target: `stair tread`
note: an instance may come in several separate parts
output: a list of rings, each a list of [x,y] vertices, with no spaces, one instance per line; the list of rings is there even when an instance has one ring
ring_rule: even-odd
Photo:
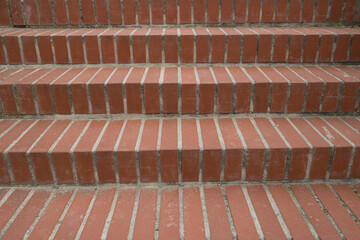
[[[359,224],[356,219],[360,219],[360,198],[357,192],[360,186],[358,182],[278,184],[241,184],[221,185],[209,184],[205,185],[163,186],[152,185],[136,187],[129,185],[101,187],[61,187],[57,189],[42,188],[0,187],[0,216],[1,238],[6,239],[16,239],[25,237],[29,239],[68,238],[123,239],[127,238],[134,239],[154,238],[165,239],[203,239],[207,238],[226,239],[238,238],[253,239],[271,238],[282,239],[298,238],[303,239],[319,238],[324,239],[336,237],[355,238],[360,234]]]

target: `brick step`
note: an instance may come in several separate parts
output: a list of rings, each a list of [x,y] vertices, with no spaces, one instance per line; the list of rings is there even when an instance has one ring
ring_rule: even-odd
[[[265,28],[160,28],[84,29],[0,29],[0,36],[3,46],[0,50],[0,64],[106,64],[111,63],[126,64],[149,63],[319,63],[360,62],[360,28],[328,28],[323,27],[301,28],[296,27],[290,28],[283,27],[279,28],[269,27]]]
[[[356,23],[360,22],[359,6],[356,0],[319,1],[289,0],[269,0],[265,1],[257,0],[248,1],[244,0],[153,0],[70,0],[8,0],[0,0],[0,25],[29,26],[93,26],[116,25],[154,25],[195,24],[222,24],[287,23],[305,23],[309,24],[334,23]]]
[[[359,112],[359,105],[360,67],[356,66],[279,66],[223,67],[176,67],[96,68],[2,68],[0,74],[0,97],[3,115],[22,114],[26,115],[79,114],[118,114],[122,113],[135,114],[179,114],[246,113],[350,113]]]
[[[57,189],[21,188],[0,188],[0,226],[2,239],[145,239],[284,239],[357,239],[360,234],[359,220],[360,216],[360,184],[356,182],[341,182],[339,183],[244,185],[228,185],[162,186],[134,187],[128,186],[116,187],[93,187],[79,188],[69,187]]]
[[[86,184],[119,183],[178,182],[261,181],[333,179],[351,179],[360,178],[360,157],[359,153],[360,139],[360,122],[359,118],[343,117],[273,118],[211,118],[197,119],[193,118],[173,119],[87,120],[4,120],[0,122],[1,135],[0,142],[1,159],[0,166],[0,184]]]

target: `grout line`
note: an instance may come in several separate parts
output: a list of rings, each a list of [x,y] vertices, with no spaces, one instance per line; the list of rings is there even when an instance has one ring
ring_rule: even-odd
[[[154,240],[158,240],[159,238],[159,232],[160,216],[161,199],[161,187],[159,187],[157,191],[157,195],[156,212],[154,228]]]
[[[205,196],[204,191],[204,187],[202,186],[199,187],[200,192],[200,196],[202,208],[203,217],[205,232],[206,239],[210,239],[210,231],[208,218],[207,211]]]
[[[198,181],[201,182],[203,181],[203,174],[204,156],[204,150],[202,136],[201,131],[200,120],[198,119],[196,119],[197,132],[198,136],[199,148],[199,177]]]
[[[129,230],[127,238],[129,240],[133,239],[134,230],[136,219],[136,218],[138,207],[140,195],[140,188],[137,188],[135,199],[134,208],[133,206],[133,211],[130,224]]]
[[[119,183],[120,181],[120,177],[118,159],[118,150],[120,143],[121,140],[125,130],[126,125],[128,120],[124,120],[123,124],[117,139],[114,146],[113,151],[113,156],[115,172],[116,183]]]
[[[217,133],[221,148],[221,152],[220,169],[220,182],[222,182],[224,181],[226,158],[226,146],[224,142],[224,141],[220,128],[219,123],[217,118],[215,118],[214,121]]]
[[[224,186],[220,186],[220,188],[222,195],[224,203],[225,206],[228,219],[232,236],[234,240],[237,239],[237,235],[233,219],[231,212],[231,211],[226,193]]]
[[[105,222],[101,237],[99,238],[102,239],[106,239],[107,237],[107,236],[114,213],[115,208],[119,194],[119,188],[116,188],[116,192],[115,192],[113,200],[107,217]]]
[[[140,160],[139,152],[142,136],[143,131],[145,122],[144,118],[143,120],[142,118],[140,127],[139,131],[139,134],[136,143],[135,150],[135,154],[136,170],[137,182],[138,184],[141,183]]]

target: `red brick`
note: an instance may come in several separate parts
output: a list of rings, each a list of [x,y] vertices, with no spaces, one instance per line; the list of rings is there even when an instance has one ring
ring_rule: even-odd
[[[315,15],[315,22],[326,22],[327,14],[328,10],[329,0],[322,0],[324,1],[319,1],[317,5],[317,9]],[[334,4],[333,7],[335,7]]]
[[[261,0],[252,0],[254,1],[249,1],[248,8],[248,23],[257,23],[259,22],[261,6]]]
[[[68,231],[71,229],[79,229],[88,208],[95,192],[95,190],[81,189],[77,193],[69,209],[62,222],[54,238],[55,239],[75,238],[77,234],[77,231]]]
[[[157,145],[159,126],[159,120],[155,119],[150,119],[145,121],[141,140],[140,145],[139,153],[140,171],[140,176],[141,182],[158,182],[157,161]]]
[[[242,162],[243,150],[243,146],[237,133],[234,124],[230,118],[225,119],[223,118],[218,120],[219,122],[219,127],[225,144],[226,152],[224,171],[224,181],[240,181],[241,179]]]
[[[290,83],[290,92],[287,111],[290,113],[298,112],[302,112],[303,110],[303,106],[305,94],[306,82],[290,70],[289,68],[285,67],[276,67],[276,68]]]
[[[305,34],[306,35],[305,40],[305,44],[303,53],[303,57],[302,62],[305,63],[315,63],[316,61],[316,56],[318,52],[319,38],[319,34],[318,34],[310,29],[306,28],[299,28],[295,30],[297,30]]]
[[[205,239],[204,221],[203,220],[202,205],[200,197],[200,192],[198,187],[183,187],[183,205],[184,237],[187,239]]]
[[[94,25],[95,23],[95,13],[94,9],[93,2],[92,0],[81,0],[82,2],[82,9],[83,21],[84,25]]]
[[[246,18],[247,0],[235,0],[235,7],[234,22],[237,23],[245,23],[246,19]]]
[[[347,0],[346,3],[344,10],[343,21],[346,22],[351,22],[355,21],[355,17],[356,15],[358,2],[355,0]]]
[[[196,63],[208,63],[209,61],[209,45],[210,35],[206,30],[206,29],[195,28],[196,36],[197,40],[196,41]]]
[[[199,89],[200,87],[199,106],[199,113],[212,113],[214,112],[214,108],[215,100],[214,102],[215,90],[215,82],[212,76],[209,68],[203,67],[198,67],[197,70],[200,83]]]
[[[111,24],[122,24],[122,20],[121,5],[120,0],[109,0],[109,10],[110,20]]]
[[[96,199],[87,220],[80,237],[80,239],[101,238],[102,232],[107,219],[108,213],[110,210],[115,193],[116,189],[114,187],[109,189],[99,189],[97,194]]]
[[[160,104],[159,85],[161,69],[162,68],[150,68],[146,77],[144,81],[144,99],[145,113],[160,113]]]
[[[24,63],[27,64],[38,64],[37,55],[35,45],[35,35],[42,32],[38,31],[40,30],[36,30],[25,34],[22,34],[20,38],[21,40],[22,46],[22,50],[24,57]]]
[[[290,124],[286,119],[277,118],[273,119],[276,126],[290,145],[292,154],[289,162],[288,171],[288,180],[297,180],[304,179],[306,175],[306,168],[308,161],[309,150],[310,150],[308,145],[305,141]]]
[[[268,1],[264,1],[263,0],[262,5],[261,22],[266,23],[264,22],[269,23],[273,22],[274,12],[275,1],[273,0],[266,0]]]
[[[104,30],[102,29],[96,29],[84,35],[85,47],[86,55],[87,59],[87,63],[91,63],[89,64],[96,63],[100,63],[100,56],[98,42],[98,35],[104,32]]]
[[[225,68],[221,67],[214,67],[213,69],[215,77],[216,77],[217,81],[218,94],[217,99],[217,112],[220,113],[231,113],[232,111],[232,99],[233,83]]]
[[[66,9],[66,5],[64,1],[60,0],[54,0],[53,3],[55,15],[55,21],[57,25],[64,25],[68,24]]]
[[[301,60],[301,56],[303,45],[302,47],[303,43],[304,34],[298,33],[293,30],[289,29],[288,30],[291,35],[290,36],[290,40],[288,54],[288,63],[299,63]]]
[[[291,67],[290,69],[294,71],[300,76],[305,79],[308,83],[307,95],[305,107],[305,112],[319,112],[319,110],[322,92],[323,91],[324,83],[321,79],[310,73],[303,68],[301,67]]]
[[[277,23],[281,23],[286,22],[287,14],[288,5],[288,1],[286,0],[278,0],[277,3],[275,11],[275,22]]]
[[[75,121],[71,126],[66,132],[59,142],[56,145],[52,151],[51,154],[58,184],[74,183],[74,180],[69,152],[75,142],[86,125],[88,121]]]
[[[121,130],[123,126],[123,121],[117,121],[113,120],[115,121],[110,121],[100,141],[95,153],[96,159],[96,163],[97,171],[100,183],[112,183],[116,182],[115,172],[115,168],[113,154],[115,144],[117,140]]]
[[[24,1],[25,13],[27,17],[27,24],[30,25],[39,25],[39,13],[38,13],[35,0],[26,0]]]
[[[180,29],[181,42],[179,43],[181,44],[180,51],[181,51],[180,54],[181,62],[184,63],[193,63],[194,61],[194,34],[192,30],[193,29],[187,28],[182,28],[184,29]]]
[[[140,239],[151,239],[154,235],[154,231],[156,214],[157,194],[157,190],[154,188],[149,188],[141,190],[140,195],[138,206],[138,210],[136,216],[134,231],[133,235],[133,239],[137,240]]]
[[[179,2],[180,18],[180,24],[190,24],[191,22],[191,0],[183,0]]]
[[[320,78],[325,82],[326,82],[326,87],[324,93],[321,112],[336,112],[340,92],[341,82],[337,79],[319,68],[314,66],[310,66],[306,68],[309,70]]]
[[[339,66],[336,68],[344,72],[345,74],[344,76],[348,77],[348,75],[352,76],[353,77],[357,80],[359,81],[360,79],[360,73],[358,68],[353,69],[348,67],[343,66]],[[359,107],[358,105],[358,110],[356,111],[359,111]],[[352,80],[350,76],[351,81]]]
[[[332,55],[333,46],[335,35],[327,32],[326,30],[320,29],[316,29],[318,33],[320,33],[322,37],[322,39],[320,43],[319,49],[318,62],[330,62],[333,60],[331,59]]]
[[[292,0],[291,2],[290,0],[289,11],[288,18],[288,22],[292,23],[292,22],[296,23],[300,22],[301,3],[301,1],[299,0]]]
[[[312,159],[309,174],[309,179],[325,179],[327,170],[329,163],[331,151],[330,145],[313,129],[310,125],[306,123],[304,119],[296,118],[291,118],[290,120],[301,132],[311,144],[313,148]]]
[[[234,223],[235,229],[237,234],[240,239],[256,239],[259,237],[256,230],[253,220],[244,195],[241,186],[225,186],[226,193],[228,198],[229,206]]]
[[[114,73],[110,78],[106,86],[108,95],[109,109],[110,113],[123,113],[124,111],[124,107],[122,91],[122,83],[129,71],[129,68],[117,68]]]
[[[131,59],[130,54],[130,34],[135,30],[133,29],[124,29],[116,35],[117,52],[118,58],[118,63],[130,63]]]
[[[86,84],[93,76],[99,69],[95,68],[86,68],[81,74],[77,76],[73,82],[71,82],[70,87],[72,98],[73,103],[72,104],[74,109],[74,113],[79,114],[88,114],[89,112],[88,97],[87,95]]]
[[[133,52],[133,57],[134,63],[145,63],[146,61],[146,43],[145,34],[147,33],[148,29],[139,29],[135,31],[132,36]]]
[[[239,31],[242,32],[244,41],[243,46],[243,51],[242,62],[245,63],[254,63],[256,59],[257,49],[257,43],[258,35],[252,31],[248,29],[244,28],[240,28]]]
[[[355,118],[349,118],[343,117],[345,118],[341,118],[345,121],[358,131],[360,131],[360,121]]]
[[[268,161],[269,161],[268,165],[267,174],[267,180],[281,180],[285,178],[285,172],[286,162],[288,155],[288,148],[284,142],[281,138],[268,120],[264,118],[256,118],[255,121],[264,138],[268,144],[270,149],[270,153]]]
[[[37,184],[49,184],[54,183],[52,173],[50,168],[50,164],[48,156],[48,152],[50,148],[69,124],[71,120],[59,120],[54,123],[40,140],[32,149],[29,153],[33,167],[34,172]]]
[[[221,23],[232,23],[233,19],[233,1],[231,0],[222,0],[221,7]]]
[[[354,33],[352,41],[351,48],[349,56],[349,61],[352,62],[359,62],[360,60],[360,48],[358,44],[360,41],[360,35],[355,35]]]
[[[18,239],[22,238],[35,219],[48,198],[50,194],[50,190],[43,190],[41,189],[36,191],[18,215],[18,217],[13,221],[11,225],[3,236],[3,239],[12,239],[16,238]]]
[[[251,81],[244,72],[241,68],[233,67],[228,67],[229,71],[232,75],[233,76],[236,83],[236,96],[235,109],[235,113],[244,112],[249,112],[250,110],[251,94]]]
[[[196,113],[196,103],[197,99],[196,88],[197,88],[196,79],[195,75],[194,68],[181,68],[181,85],[182,83],[181,90],[181,107],[182,107],[181,111],[183,114],[192,113]]]
[[[316,129],[334,145],[335,149],[332,164],[330,168],[330,178],[333,179],[345,178],[349,164],[351,156],[352,149],[352,145],[348,142],[340,135],[327,124],[319,118],[310,118],[309,121]]]
[[[151,3],[152,22],[152,24],[163,24],[163,1],[161,0],[152,0]]]
[[[286,60],[286,55],[288,44],[288,36],[287,32],[280,29],[269,28],[265,28],[265,29],[274,34],[274,42],[272,62],[285,62]]]
[[[71,59],[73,64],[81,64],[85,63],[85,59],[84,53],[83,42],[82,40],[84,35],[90,31],[87,29],[82,29],[74,33],[70,33],[68,36],[68,40],[70,49]]]
[[[32,83],[41,78],[45,75],[51,70],[49,69],[39,69],[39,70],[23,78],[19,81],[16,84],[17,96],[20,109],[21,114],[36,114],[34,98],[32,92]]]
[[[13,32],[15,33],[9,32],[11,33],[5,34],[4,38],[4,42],[8,57],[8,63],[11,64],[22,64],[22,59],[21,57],[18,37],[19,33],[17,32]]]
[[[194,1],[194,24],[198,24],[205,23],[205,13],[206,7],[205,0],[197,0],[199,1]]]
[[[268,111],[268,107],[270,88],[270,81],[255,67],[247,67],[245,69],[251,77],[253,79],[255,86],[254,99],[253,108],[253,112],[266,112]]]
[[[285,236],[275,214],[271,206],[265,191],[261,185],[255,185],[251,186],[248,186],[247,189],[255,211],[261,227],[265,238],[285,239]]]
[[[165,61],[167,63],[177,63],[178,61],[178,55],[177,36],[177,29],[166,29],[165,32],[164,41]]]
[[[152,63],[161,63],[162,61],[162,38],[161,40],[162,29],[156,29],[152,28],[149,33],[148,36],[148,44],[149,58],[149,62]]]
[[[177,113],[178,111],[178,68],[165,68],[163,84],[162,89],[163,87],[163,112],[166,113]]]
[[[350,209],[354,214],[357,218],[358,217],[360,216],[360,210],[359,205],[360,207],[360,201],[359,197],[357,197],[356,193],[346,184],[332,184],[331,186]]]
[[[313,238],[313,237],[303,218],[294,203],[289,194],[286,190],[284,186],[278,185],[269,185],[269,189],[278,207],[286,225],[289,230],[292,237],[299,239],[309,239]]]
[[[96,10],[97,24],[108,24],[108,13],[107,2],[102,0],[96,0],[95,3]]]
[[[57,64],[68,64],[69,62],[68,53],[66,36],[71,33],[75,31],[71,29],[69,29],[64,31],[56,33],[52,36],[54,52]]]
[[[40,14],[41,24],[44,25],[49,25],[53,24],[53,21],[51,9],[51,5],[49,0],[38,0]]]
[[[139,24],[146,24],[146,25],[150,24],[150,18],[149,13],[150,15],[149,8],[149,1],[147,0],[140,0],[137,2],[137,6],[138,18]]]
[[[32,232],[30,234],[28,239],[34,240],[39,239],[45,239],[49,238],[52,232],[68,202],[72,194],[73,190],[64,190],[62,191],[57,191],[47,207],[44,212],[44,213],[40,218]]]
[[[219,0],[208,0],[207,11],[207,23],[218,23],[219,21]]]
[[[217,185],[212,187],[204,187],[204,192],[207,210],[209,225],[210,233],[213,239],[231,239],[232,235],[230,229],[229,223],[222,195],[220,188]]]
[[[329,22],[339,22],[340,20],[343,7],[343,0],[338,0],[340,1],[333,1],[329,16]],[[324,9],[321,11],[324,12],[325,10],[325,8],[323,7]],[[324,22],[323,18],[324,18],[322,15],[322,19]]]
[[[81,3],[77,0],[69,0],[68,3],[69,20],[71,25],[80,25],[81,23],[81,19],[79,3]],[[86,5],[85,8],[86,10]],[[85,17],[86,19],[86,16]]]
[[[252,29],[255,31],[259,34],[260,38],[259,39],[258,54],[257,58],[257,62],[262,63],[266,62],[267,63],[271,61],[271,56],[272,42],[273,34],[265,30],[260,28]]]
[[[39,51],[40,60],[42,64],[49,64],[54,63],[54,59],[53,52],[51,44],[51,37],[50,39],[51,34],[55,33],[58,31],[56,30],[49,30],[51,31],[43,32],[36,36],[37,40]],[[55,42],[54,44],[54,49],[55,47]]]
[[[177,0],[165,0],[166,14],[166,24],[176,24],[177,22]]]
[[[199,150],[200,152],[197,131],[197,127],[195,119],[181,119],[182,151],[182,177],[184,182],[193,181],[199,181]]]
[[[236,119],[240,131],[244,137],[248,150],[247,156],[246,175],[245,179],[249,181],[259,181],[263,179],[264,166],[265,148],[260,137],[257,132],[253,125],[249,119]]]
[[[309,22],[313,22],[313,14],[315,6],[315,0],[311,0],[309,1],[303,2],[302,17],[302,22],[308,23]]]
[[[161,174],[161,182],[178,182],[178,144],[177,127],[177,123],[176,119],[169,119],[167,120],[163,120],[162,134],[161,137],[160,152]]]
[[[136,190],[131,188],[127,189],[120,189],[118,195],[118,196],[114,210],[113,217],[112,217],[107,236],[107,238],[112,239],[126,239],[128,234],[129,229],[132,216],[135,199]]]
[[[159,225],[159,240],[166,239],[172,239],[170,238],[178,239],[180,238],[179,229],[179,197],[178,190],[175,188],[170,187],[162,189],[161,196],[160,218]]]
[[[214,63],[224,63],[225,45],[225,33],[221,30],[217,28],[209,28],[210,33],[212,37],[212,48],[211,46],[212,52],[212,57],[211,62]]]
[[[12,169],[15,181],[18,184],[32,184],[33,182],[31,176],[30,170],[26,158],[26,151],[30,148],[33,143],[46,128],[50,125],[51,121],[47,120],[43,120],[36,123],[17,143],[9,150],[8,155],[10,165]]]
[[[9,5],[11,12],[12,19],[13,25],[25,25],[25,23],[20,0],[10,0],[9,3]]]
[[[234,29],[230,28],[225,28],[223,29],[228,35],[228,44],[227,57],[226,61],[229,63],[238,63],[240,62],[240,58],[241,50],[240,48],[241,44],[241,34]],[[230,48],[230,52],[229,50]]]
[[[10,17],[9,15],[9,11],[7,6],[7,2],[5,0],[1,0],[3,1],[0,1],[0,25],[11,25]]]
[[[351,36],[345,31],[341,29],[331,28],[324,29],[337,35],[337,42],[335,48],[335,50],[333,56],[333,62],[346,62],[347,58],[348,48],[350,44],[350,40]]]
[[[102,62],[105,63],[115,63],[115,59],[114,40],[115,36],[114,35],[120,30],[116,29],[108,29],[100,35],[100,39],[102,58]]]
[[[103,68],[105,69],[101,69],[91,81],[91,84],[88,84],[89,91],[89,95],[91,104],[92,113],[95,114],[105,114],[107,111],[106,112],[105,82],[109,77],[115,70],[114,68]]]
[[[136,23],[136,18],[135,5],[135,1],[131,0],[124,0],[123,2],[124,24],[129,25],[137,24]]]
[[[5,114],[18,114],[18,112],[17,105],[15,101],[15,97],[13,88],[16,82],[33,72],[34,72],[34,69],[22,69],[21,71],[17,72],[4,80],[0,82],[0,97],[2,105],[2,109]]]
[[[141,81],[145,72],[145,68],[134,68],[130,74],[125,86],[126,88],[127,109],[128,114],[129,113],[142,113],[142,107],[141,86]]]
[[[332,217],[339,228],[346,238],[351,239],[355,239],[360,235],[360,230],[357,224],[346,210],[341,203],[331,191],[325,184],[315,184],[311,186],[316,194],[324,205],[324,206]]]
[[[134,152],[140,128],[141,120],[128,120],[126,124],[122,139],[121,140],[119,146],[117,150],[117,158],[119,170],[120,180],[121,183],[136,183],[137,181],[136,171],[135,154]]]

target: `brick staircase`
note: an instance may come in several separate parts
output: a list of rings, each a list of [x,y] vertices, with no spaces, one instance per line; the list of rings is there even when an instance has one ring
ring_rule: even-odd
[[[0,239],[358,239],[360,235],[360,98],[360,2],[355,0],[62,0],[0,0]]]

